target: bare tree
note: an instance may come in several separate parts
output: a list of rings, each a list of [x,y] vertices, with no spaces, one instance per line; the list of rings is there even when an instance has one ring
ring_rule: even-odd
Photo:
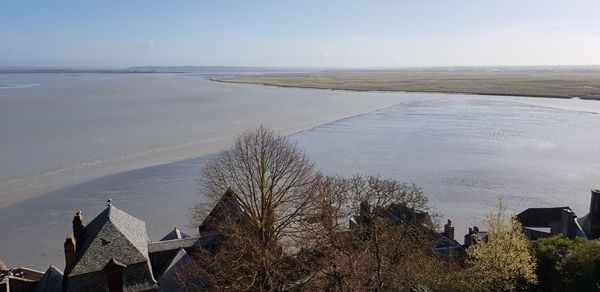
[[[266,247],[280,240],[297,221],[303,211],[309,204],[312,198],[311,188],[315,179],[314,164],[297,146],[286,137],[277,135],[270,130],[262,126],[254,130],[247,131],[236,139],[232,147],[222,152],[204,168],[202,175],[202,183],[207,196],[215,201],[219,199],[227,189],[232,190],[251,224],[255,226],[261,233],[261,243]]]
[[[375,208],[379,208],[388,206],[392,204],[398,204],[403,205],[415,211],[429,211],[428,200],[421,188],[414,184],[401,183],[396,180],[383,178],[379,176],[364,176],[356,175],[347,181],[351,189],[353,206],[355,211],[359,211],[359,203],[364,202]]]
[[[240,135],[231,147],[222,152],[204,168],[201,181],[205,194],[212,200],[198,208],[197,218],[204,218],[217,201],[235,202],[243,216],[220,217],[213,211],[208,218],[210,222],[219,222],[215,230],[223,239],[216,248],[203,248],[193,253],[194,262],[178,272],[181,285],[192,291],[209,287],[213,290],[259,291],[308,290],[339,290],[344,291],[383,290],[406,287],[423,283],[435,283],[433,275],[440,271],[433,257],[428,237],[418,229],[432,224],[420,224],[418,228],[400,226],[384,214],[390,207],[420,213],[429,209],[427,198],[419,187],[376,176],[355,176],[351,178],[329,177],[315,172],[313,164],[297,146],[285,137],[277,135],[264,127]],[[352,219],[354,227],[348,225]]]
[[[428,210],[427,198],[418,186],[399,183],[390,179],[384,179],[377,176],[355,176],[349,179],[337,177],[319,177],[315,191],[317,199],[311,211],[313,220],[307,220],[305,237],[301,243],[303,250],[318,251],[319,268],[309,275],[304,285],[307,290],[357,291],[380,291],[415,287],[421,284],[440,289],[449,282],[447,276],[446,263],[435,256],[432,251],[434,242],[428,235],[426,228],[431,228],[430,224],[406,225],[398,224],[384,214],[391,207],[404,207],[413,212]],[[359,226],[348,228],[350,220]],[[314,260],[308,262],[313,265]]]
[[[284,243],[288,243],[299,232],[298,228],[314,198],[313,189],[316,176],[313,162],[289,139],[262,126],[256,129],[248,131],[237,137],[231,147],[223,151],[203,168],[201,179],[202,192],[210,199],[207,203],[198,205],[193,211],[195,219],[213,221],[213,216],[221,216],[218,220],[217,232],[226,238],[216,249],[201,249],[195,253],[196,264],[181,272],[181,279],[205,279],[214,290],[245,290],[260,291],[281,290],[285,283],[292,282],[294,261],[284,250]],[[224,218],[222,214],[213,214],[209,212],[217,202],[226,194],[230,195],[244,218]]]

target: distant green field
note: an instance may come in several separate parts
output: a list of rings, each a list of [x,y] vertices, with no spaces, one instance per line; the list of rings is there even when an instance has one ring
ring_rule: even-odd
[[[308,74],[288,74],[220,77],[212,80],[227,82],[247,83],[277,86],[327,89],[369,91],[439,92],[475,94],[528,96],[566,98],[577,97],[588,99],[600,99],[600,72],[452,72],[417,72],[383,71],[359,71],[355,72],[328,72]]]

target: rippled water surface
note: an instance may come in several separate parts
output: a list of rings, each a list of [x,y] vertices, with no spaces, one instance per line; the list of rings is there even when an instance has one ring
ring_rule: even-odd
[[[600,115],[593,112],[577,111],[476,96],[441,96],[431,95],[419,100],[412,100],[372,113],[327,124],[294,136],[326,172],[347,175],[354,173],[377,174],[417,184],[423,187],[433,206],[446,217],[454,219],[461,235],[468,225],[478,224],[498,198],[502,198],[515,213],[531,206],[571,206],[581,217],[587,213],[590,199],[590,189],[600,187]]]

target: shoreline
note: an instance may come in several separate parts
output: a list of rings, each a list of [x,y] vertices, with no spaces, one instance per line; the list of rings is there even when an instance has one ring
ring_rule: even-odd
[[[567,100],[572,99],[590,100],[595,101],[600,101],[600,97],[596,98],[590,97],[570,96],[570,97],[559,95],[545,95],[509,93],[495,93],[479,92],[457,91],[413,90],[400,90],[378,89],[367,89],[345,88],[337,88],[321,86],[300,85],[278,84],[263,82],[256,82],[240,80],[225,80],[212,77],[208,77],[207,80],[217,82],[235,84],[248,84],[272,87],[287,88],[312,89],[349,92],[394,93],[428,93],[451,94],[478,95],[485,96],[498,96],[521,97],[543,98],[556,99],[563,99]],[[230,77],[238,77],[236,76],[227,76]]]

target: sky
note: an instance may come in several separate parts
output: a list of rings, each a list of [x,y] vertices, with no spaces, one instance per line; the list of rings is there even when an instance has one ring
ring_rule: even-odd
[[[202,66],[352,67],[455,66],[489,66],[600,65],[600,1],[596,0],[436,0],[359,1],[349,0],[275,0],[163,1],[141,0],[73,0],[67,1],[8,0],[0,2],[0,66],[42,66],[120,68],[145,65],[162,66],[189,65]]]

